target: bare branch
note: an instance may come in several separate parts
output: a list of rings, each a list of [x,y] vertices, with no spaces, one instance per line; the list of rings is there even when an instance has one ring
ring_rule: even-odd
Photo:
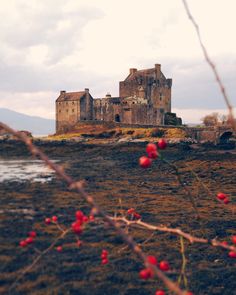
[[[117,222],[120,222],[125,224],[129,226],[133,226],[136,225],[143,228],[153,231],[157,231],[171,233],[175,235],[180,236],[184,238],[190,242],[191,244],[196,243],[200,243],[209,244],[215,247],[220,247],[232,251],[236,252],[236,247],[234,246],[227,245],[215,239],[208,240],[208,239],[196,237],[190,234],[185,232],[178,228],[171,228],[164,226],[158,226],[147,223],[140,220],[128,220],[127,218],[123,217],[118,217],[114,218],[111,218]]]
[[[233,108],[232,106],[221,78],[217,70],[215,65],[209,56],[209,55],[205,46],[202,40],[200,31],[199,27],[190,10],[188,5],[187,0],[182,0],[186,12],[196,31],[200,45],[204,55],[204,57],[206,61],[212,70],[223,97],[228,109],[229,115],[229,121],[231,124],[233,129],[236,131],[236,124],[233,112]]]
[[[63,239],[68,233],[71,230],[69,229],[68,229],[64,231],[50,244],[50,246],[40,253],[33,261],[30,265],[25,268],[15,280],[11,286],[10,285],[9,291],[10,291],[15,288],[17,284],[27,273],[31,271],[34,266],[39,262],[41,258],[47,254],[50,250],[52,250],[59,240]]]

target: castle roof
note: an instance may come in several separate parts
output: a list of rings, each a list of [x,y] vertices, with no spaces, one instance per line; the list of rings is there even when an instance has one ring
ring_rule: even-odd
[[[56,102],[67,101],[74,101],[79,100],[85,95],[87,91],[85,90],[86,91],[71,92],[61,91],[59,96],[56,101]]]
[[[130,73],[125,80],[126,81],[128,81],[140,76],[145,77],[154,77],[158,71],[160,76],[160,77],[165,79],[165,77],[161,70],[161,66],[160,64],[156,64],[154,68],[139,70],[132,68],[130,69]]]

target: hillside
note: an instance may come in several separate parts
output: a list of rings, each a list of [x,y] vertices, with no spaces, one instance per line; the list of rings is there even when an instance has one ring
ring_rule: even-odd
[[[0,121],[5,123],[12,127],[13,128],[19,130],[25,130],[29,131],[34,135],[44,135],[53,134],[55,131],[55,121],[50,119],[40,118],[42,117],[31,116],[13,111],[8,109],[2,108],[0,108]]]

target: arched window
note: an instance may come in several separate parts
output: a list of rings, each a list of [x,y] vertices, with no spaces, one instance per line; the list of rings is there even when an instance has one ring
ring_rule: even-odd
[[[117,114],[115,116],[115,122],[120,122],[120,116],[121,115]]]

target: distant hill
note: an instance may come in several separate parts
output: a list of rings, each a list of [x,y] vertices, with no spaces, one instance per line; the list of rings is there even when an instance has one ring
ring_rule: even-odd
[[[55,133],[55,121],[50,119],[40,118],[42,117],[31,116],[13,111],[8,109],[2,108],[0,108],[0,121],[7,124],[13,128],[19,130],[25,130],[29,131],[34,135],[46,135]]]

